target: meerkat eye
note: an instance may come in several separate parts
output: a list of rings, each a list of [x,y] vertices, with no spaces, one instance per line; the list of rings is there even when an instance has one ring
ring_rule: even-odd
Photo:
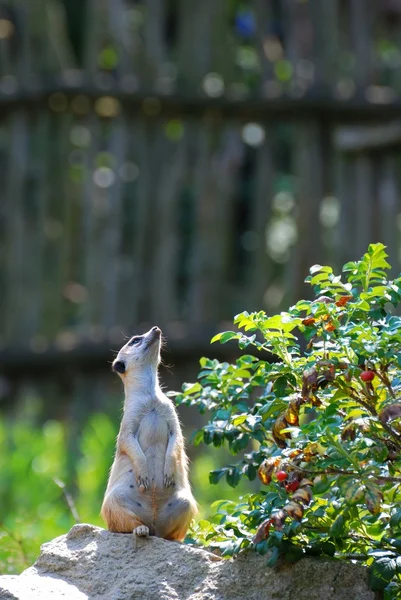
[[[135,337],[131,339],[128,344],[130,346],[132,346],[140,344],[141,340],[141,338],[139,337]]]

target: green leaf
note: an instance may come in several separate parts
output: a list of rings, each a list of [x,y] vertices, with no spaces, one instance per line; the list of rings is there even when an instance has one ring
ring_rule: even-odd
[[[394,513],[392,515],[390,521],[390,527],[394,528],[396,527],[400,527],[401,525],[401,508]]]
[[[327,273],[331,273],[333,272],[331,267],[327,266],[322,266],[318,264],[317,264],[310,267],[309,271],[311,275],[314,275],[315,273],[323,271],[323,272]]]
[[[266,566],[270,568],[273,568],[277,564],[279,557],[280,554],[278,546],[274,546],[271,550],[271,554],[266,562]]]
[[[383,499],[383,494],[378,486],[372,483],[368,482],[367,484],[366,482],[365,502],[368,509],[371,514],[376,515],[380,512],[382,497]]]
[[[384,557],[375,559],[369,570],[369,584],[372,590],[375,591],[383,590],[391,581],[396,573],[397,567],[396,561],[390,557]]]
[[[235,468],[229,468],[226,473],[226,480],[228,484],[232,487],[236,487],[238,484],[240,480],[240,473],[237,468],[233,467]]]
[[[336,547],[334,543],[327,541],[323,541],[320,545],[323,553],[329,556],[333,556],[335,555]]]
[[[269,546],[268,545],[267,540],[262,540],[264,541],[259,542],[255,547],[256,552],[261,555],[263,555],[267,554],[269,550]]]
[[[248,415],[246,414],[240,414],[242,415],[235,416],[231,421],[232,425],[236,427],[245,423],[248,417]]]
[[[283,376],[280,377],[275,380],[274,387],[273,387],[275,394],[279,397],[283,397],[286,395],[287,385],[287,378]]]
[[[191,438],[190,443],[191,443],[195,446],[197,446],[202,442],[204,437],[204,433],[203,429],[202,429],[195,432],[194,433]]]
[[[183,386],[184,396],[189,396],[187,395],[193,394],[202,390],[202,387],[200,383],[197,382],[193,384],[183,384]]]
[[[223,469],[211,471],[209,474],[209,482],[212,484],[217,484],[218,482],[224,475],[227,471],[226,467],[225,469],[224,467]]]
[[[235,339],[239,339],[242,337],[239,333],[231,331],[220,333],[219,333],[212,338],[210,343],[214,343],[215,342],[220,341],[221,344],[224,344],[231,340]]]
[[[314,483],[313,490],[314,494],[320,495],[324,493],[331,487],[332,483],[332,479],[328,479],[327,475],[322,475],[316,482],[316,479]]]
[[[336,519],[330,528],[330,535],[336,538],[342,537],[342,536],[345,532],[345,528],[346,520],[344,516],[344,514],[340,514]]]
[[[365,489],[363,485],[362,485],[357,480],[353,482],[347,482],[343,489],[345,489],[344,493],[344,497],[347,504],[352,505],[356,504],[361,501],[364,496]]]
[[[256,467],[252,464],[248,464],[245,472],[249,480],[252,481],[256,478],[257,472]]]

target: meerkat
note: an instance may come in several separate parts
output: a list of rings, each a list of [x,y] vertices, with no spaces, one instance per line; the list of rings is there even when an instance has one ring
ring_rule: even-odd
[[[160,361],[161,329],[154,327],[145,334],[133,337],[122,347],[112,365],[113,370],[118,373],[124,383],[125,397],[124,410],[116,446],[116,452],[102,506],[101,514],[110,531],[122,533],[132,533],[136,536],[146,537],[153,535],[170,540],[182,541],[192,519],[197,511],[197,504],[192,494],[188,478],[188,461],[184,447],[184,442],[178,417],[172,402],[160,389],[158,377],[158,366]]]

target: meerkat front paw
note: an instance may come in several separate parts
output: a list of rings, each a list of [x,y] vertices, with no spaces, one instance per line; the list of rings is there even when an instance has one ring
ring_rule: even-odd
[[[140,491],[144,491],[148,489],[150,486],[149,478],[146,476],[138,476],[137,479],[137,484]]]
[[[164,487],[171,487],[175,485],[174,473],[172,472],[166,472],[164,473],[164,477],[163,484],[164,482]]]

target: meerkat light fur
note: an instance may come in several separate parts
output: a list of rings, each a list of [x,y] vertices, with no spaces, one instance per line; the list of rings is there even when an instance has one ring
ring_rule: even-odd
[[[124,411],[118,436],[115,457],[111,470],[101,512],[109,530],[122,533],[132,533],[139,536],[153,535],[171,540],[183,541],[190,522],[197,511],[197,504],[192,494],[188,478],[188,462],[184,447],[184,442],[178,417],[172,402],[161,390],[158,379],[158,367],[160,360],[161,332],[158,327],[154,327],[143,335],[133,337],[122,347],[113,363],[113,370],[119,374],[124,384],[125,396]]]

